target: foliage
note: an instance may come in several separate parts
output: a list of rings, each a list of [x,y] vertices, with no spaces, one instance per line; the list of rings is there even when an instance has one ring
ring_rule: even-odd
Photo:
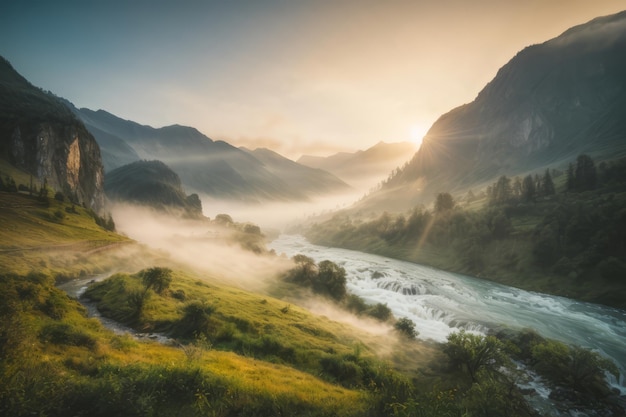
[[[410,339],[415,339],[419,334],[415,327],[415,323],[411,320],[405,317],[401,317],[403,318],[398,319],[394,325],[394,329],[401,334],[406,337]]]
[[[449,358],[452,365],[467,372],[473,382],[477,382],[478,378],[478,373],[483,370],[495,370],[504,359],[503,347],[500,341],[493,336],[485,336],[468,333],[462,330],[448,336],[446,345],[443,350]]]
[[[168,268],[160,267],[153,267],[139,272],[142,278],[142,282],[145,287],[146,291],[150,290],[150,289],[154,290],[157,294],[161,294],[170,287],[172,280],[172,270]]]
[[[340,301],[346,296],[346,272],[344,268],[329,260],[325,260],[316,265],[314,260],[304,255],[299,254],[292,257],[296,267],[287,272],[285,279],[291,282],[297,283],[303,286],[311,288],[315,293]]]
[[[446,211],[452,210],[454,208],[455,204],[454,200],[450,193],[444,192],[437,194],[436,199],[434,205],[434,209],[436,213],[442,213]]]
[[[576,346],[571,347],[560,342],[552,340],[547,340],[532,346],[531,357],[535,364],[535,368],[545,377],[555,383],[571,388],[587,398],[605,397],[608,393],[605,380],[605,370],[617,374],[617,369],[613,363],[603,358],[596,352]]]
[[[211,315],[215,312],[215,307],[204,302],[195,300],[187,303],[183,308],[183,317],[178,322],[175,327],[174,333],[176,336],[189,338],[209,333],[211,329]]]

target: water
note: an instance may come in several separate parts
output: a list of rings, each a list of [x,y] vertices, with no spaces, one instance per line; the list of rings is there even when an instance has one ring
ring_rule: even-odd
[[[84,305],[87,310],[88,316],[96,318],[107,328],[119,335],[126,334],[140,340],[145,339],[154,340],[160,343],[166,344],[173,343],[173,340],[162,334],[158,333],[145,333],[139,332],[114,320],[108,318],[101,315],[95,303],[82,296],[90,284],[104,280],[114,273],[107,273],[69,281],[56,286],[60,289],[64,291],[70,296],[79,300]]]
[[[481,333],[503,325],[513,329],[532,328],[545,337],[592,349],[616,362],[623,376],[626,366],[626,311],[556,296],[526,291],[458,274],[443,271],[420,265],[356,251],[318,246],[309,243],[302,236],[282,235],[269,245],[278,253],[283,253],[290,257],[297,254],[309,256],[316,261],[331,260],[346,269],[348,291],[361,297],[369,303],[386,303],[396,317],[407,317],[415,323],[421,339],[444,342],[448,334],[463,329]],[[625,395],[624,380],[614,383]]]

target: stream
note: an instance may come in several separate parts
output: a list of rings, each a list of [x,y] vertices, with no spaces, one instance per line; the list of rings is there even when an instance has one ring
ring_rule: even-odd
[[[459,274],[444,271],[417,264],[351,250],[313,245],[300,235],[282,235],[268,245],[279,254],[283,253],[290,257],[300,253],[317,261],[330,260],[346,269],[347,292],[360,296],[369,304],[382,303],[387,305],[397,318],[406,317],[415,323],[420,339],[445,342],[448,335],[461,329],[482,333],[504,326],[513,329],[533,328],[542,336],[592,349],[615,362],[621,371],[620,381],[610,380],[611,385],[625,396],[624,374],[626,370],[626,311],[605,306],[523,290]],[[538,393],[542,386],[537,386]]]

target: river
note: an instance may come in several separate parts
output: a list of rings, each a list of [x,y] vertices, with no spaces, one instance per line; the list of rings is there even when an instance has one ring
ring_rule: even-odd
[[[330,260],[346,269],[348,291],[361,297],[370,304],[386,303],[396,317],[407,317],[415,323],[421,339],[443,342],[450,333],[463,329],[484,333],[493,328],[504,326],[514,329],[533,328],[542,336],[592,349],[613,360],[619,367],[623,376],[626,366],[626,311],[604,306],[519,289],[459,274],[452,273],[417,264],[350,250],[313,245],[300,235],[282,235],[268,245],[279,254],[283,253],[290,257],[301,253],[317,261]],[[623,379],[618,385],[620,390],[626,394]]]

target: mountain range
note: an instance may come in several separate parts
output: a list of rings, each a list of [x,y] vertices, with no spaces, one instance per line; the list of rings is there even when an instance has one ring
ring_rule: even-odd
[[[375,185],[386,178],[393,170],[400,167],[410,160],[417,147],[412,143],[408,142],[388,143],[381,142],[365,150],[360,150],[354,153],[342,152],[326,157],[304,155],[297,160],[299,164],[328,171],[356,188],[368,188]]]
[[[103,110],[94,111],[85,108],[79,109],[67,103],[94,136],[101,147],[105,168],[109,171],[136,160],[159,160],[163,162],[179,175],[185,188],[191,191],[217,198],[240,200],[250,202],[275,201],[303,201],[315,196],[348,190],[349,186],[338,178],[322,170],[303,166],[268,150],[261,149],[252,151],[235,147],[223,141],[213,141],[194,128],[177,125],[155,128],[120,118]]]
[[[462,105],[441,116],[428,131],[420,148],[408,165],[392,176],[383,188],[361,204],[368,206],[405,208],[433,200],[435,194],[442,191],[461,192],[473,187],[480,187],[502,175],[519,175],[552,167],[564,168],[582,152],[600,160],[626,155],[626,11],[614,15],[598,18],[570,29],[552,40],[525,48],[499,70],[494,79],[486,85],[473,102]]]

